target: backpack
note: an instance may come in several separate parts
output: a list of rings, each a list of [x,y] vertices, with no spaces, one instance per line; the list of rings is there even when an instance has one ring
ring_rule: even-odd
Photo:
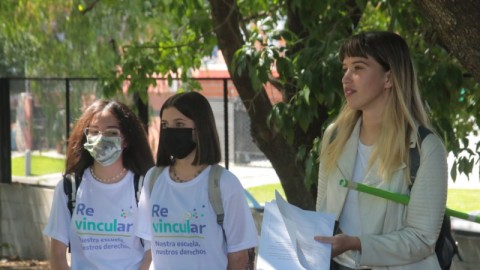
[[[63,186],[64,192],[67,196],[67,207],[70,213],[71,218],[72,217],[74,209],[76,205],[76,197],[78,189],[82,181],[82,175],[78,175],[64,174],[63,177]],[[143,184],[143,180],[144,180],[143,176],[137,175],[139,174],[134,174],[134,179],[133,183],[134,187],[135,198],[137,206],[140,198],[140,194]],[[142,246],[144,245],[143,240],[144,239],[140,239]],[[67,250],[70,252],[70,242]]]
[[[457,243],[453,237],[451,230],[451,224],[450,217],[444,215],[441,230],[438,237],[435,247],[435,252],[440,265],[442,270],[446,270],[450,269],[454,255],[455,256],[456,254],[460,261],[463,261],[459,253]],[[415,148],[410,148],[410,174],[411,184],[409,187],[410,191],[415,181],[416,176],[420,163],[420,155],[419,150],[417,145]],[[419,126],[418,130],[420,138],[419,144],[421,144],[424,138],[433,132],[423,126]]]
[[[212,207],[216,215],[217,223],[222,229],[223,235],[224,240],[226,241],[226,237],[225,232],[223,225],[224,217],[224,210],[222,202],[222,197],[220,187],[221,173],[226,169],[217,164],[211,166],[208,181],[208,188],[209,200]],[[158,177],[165,168],[156,166],[152,169],[150,180],[149,190],[151,194],[151,192],[158,178]],[[255,247],[248,249],[248,261],[244,269],[247,270],[254,270],[255,254]]]

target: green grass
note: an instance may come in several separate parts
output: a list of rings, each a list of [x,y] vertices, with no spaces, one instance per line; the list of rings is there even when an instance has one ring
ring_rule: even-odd
[[[476,189],[449,189],[448,192],[447,207],[456,210],[463,212],[469,212],[476,211],[480,210],[480,190]]]
[[[447,207],[458,211],[465,212],[469,212],[477,210],[480,210],[480,190],[476,189],[449,189],[447,203]],[[274,191],[278,190],[281,195],[285,198],[285,195],[283,189],[280,184],[268,184],[270,185],[265,185],[251,188],[247,189],[256,199],[262,205],[274,199],[275,195]]]
[[[31,172],[32,176],[36,176],[60,172],[63,172],[65,167],[65,160],[61,159],[48,157],[35,155],[31,155]],[[17,157],[12,159],[12,175],[17,176],[25,176],[25,160],[23,156],[21,157]]]
[[[282,198],[286,198],[284,191],[281,185],[282,184],[267,184],[269,185],[265,185],[249,188],[247,189],[260,204],[264,206],[265,202],[269,202],[275,198],[275,190],[279,190],[277,191],[284,197]]]

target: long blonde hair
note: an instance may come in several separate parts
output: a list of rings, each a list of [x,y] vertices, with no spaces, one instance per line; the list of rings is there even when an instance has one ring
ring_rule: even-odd
[[[344,42],[340,50],[339,58],[341,62],[347,57],[372,57],[387,71],[391,70],[391,77],[393,84],[391,93],[388,98],[382,120],[382,128],[372,153],[369,164],[373,165],[374,161],[379,160],[379,169],[378,173],[386,181],[390,180],[394,170],[404,162],[409,165],[408,159],[409,151],[410,135],[413,131],[418,137],[417,123],[431,129],[430,123],[421,99],[417,83],[417,79],[407,44],[404,39],[395,33],[389,32],[371,31],[373,32],[364,32],[353,36]],[[361,111],[353,110],[344,105],[333,125],[326,133],[322,142],[322,151],[320,155],[323,167],[327,172],[331,172],[358,120],[363,115]]]

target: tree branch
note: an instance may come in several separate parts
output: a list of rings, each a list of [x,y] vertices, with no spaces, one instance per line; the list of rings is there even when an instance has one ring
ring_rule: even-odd
[[[460,4],[453,1],[433,0],[415,0],[414,2],[425,16],[431,24],[432,28],[436,31],[436,36],[442,45],[457,58],[462,65],[472,73],[476,81],[480,83],[480,54],[479,50],[480,38],[480,24],[477,22],[480,17],[480,1],[476,0],[465,0]]]
[[[84,10],[80,11],[81,14],[84,15],[88,12],[92,10],[96,4],[100,2],[100,0],[95,0],[89,4]]]

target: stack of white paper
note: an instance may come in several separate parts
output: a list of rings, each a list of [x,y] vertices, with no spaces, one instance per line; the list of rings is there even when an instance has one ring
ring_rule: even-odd
[[[295,269],[324,269],[328,270],[330,266],[331,245],[320,243],[314,240],[314,236],[318,235],[325,236],[332,236],[335,220],[334,215],[311,211],[306,211],[288,203],[276,192],[276,200],[266,203],[265,207],[259,246],[259,252],[257,260],[257,270],[264,270],[273,269],[277,270],[286,269],[290,270]]]

